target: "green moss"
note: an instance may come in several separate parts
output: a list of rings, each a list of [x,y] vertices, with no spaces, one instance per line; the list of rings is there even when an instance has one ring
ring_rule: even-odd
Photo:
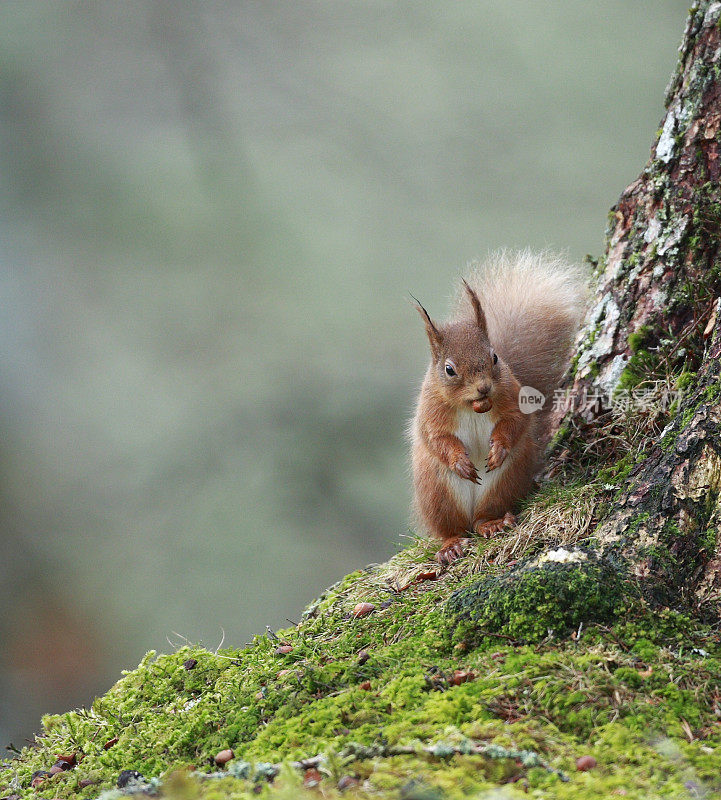
[[[659,356],[658,352],[646,349],[639,349],[632,354],[619,378],[616,388],[616,392],[623,390],[631,390],[644,384],[658,379],[657,371],[659,363]]]
[[[634,452],[627,452],[615,463],[609,466],[601,468],[597,473],[597,482],[603,485],[621,485],[627,479],[637,462],[638,454]]]
[[[693,418],[698,410],[698,406],[696,405],[691,407],[686,408],[683,413],[679,425],[679,431],[684,430]]]
[[[637,330],[629,335],[628,340],[629,347],[632,353],[638,353],[643,347],[647,346],[654,336],[653,328],[647,325],[641,325]]]
[[[701,406],[705,403],[717,403],[721,397],[721,382],[717,380],[704,388],[703,392],[689,405],[685,409],[680,419],[676,436],[687,427],[698,411]],[[695,381],[696,376],[693,376],[687,380],[689,386],[692,386]]]
[[[709,559],[713,557],[718,546],[719,536],[719,530],[715,527],[710,527],[701,533],[699,539],[699,543]]]
[[[582,354],[579,349],[572,357],[568,369],[568,373],[571,377],[575,375],[577,371],[579,362]]]
[[[584,622],[610,620],[622,605],[625,597],[625,591],[620,564],[612,564],[590,551],[579,551],[575,552],[580,561],[561,562],[541,559],[529,564],[523,564],[510,572],[496,576],[483,577],[475,584],[454,593],[448,603],[449,610],[457,619],[469,622],[472,627],[483,633],[499,633],[524,641],[539,641],[552,633],[559,636],[568,634]]]
[[[675,388],[684,393],[688,392],[694,385],[696,381],[696,374],[690,371],[684,370],[677,376],[675,383]]]
[[[438,577],[393,592],[381,578],[383,567],[350,574],[309,606],[297,626],[255,639],[248,647],[213,652],[191,646],[161,657],[150,653],[90,708],[46,717],[37,744],[0,768],[0,786],[23,798],[89,798],[113,787],[121,770],[132,769],[162,782],[165,797],[216,799],[263,797],[400,797],[427,790],[450,800],[500,790],[524,796],[525,787],[549,798],[606,798],[621,786],[633,798],[672,796],[691,778],[709,795],[721,790],[721,732],[716,724],[717,700],[721,695],[721,652],[717,632],[685,617],[632,604],[617,567],[588,551],[587,562],[538,564],[501,575],[495,567],[480,576],[456,567]],[[60,753],[77,753],[78,766],[31,788],[33,772],[49,768]],[[291,763],[320,754],[321,789],[304,788],[302,770]],[[540,507],[570,500],[579,487],[549,484],[536,495]],[[586,774],[575,771],[575,759],[586,752],[598,760],[599,767]],[[230,746],[237,756],[223,769],[213,765],[214,754]],[[359,601],[376,606],[370,615],[355,619],[352,611]],[[423,562],[419,544],[406,555],[408,563]],[[341,793],[337,781],[351,777],[359,784]],[[507,636],[543,640],[528,646]]]
[[[568,437],[570,432],[570,426],[566,424],[561,424],[550,442],[548,447],[549,451],[555,451],[561,446]]]
[[[659,649],[657,645],[646,638],[639,638],[634,644],[631,651],[638,656],[643,662],[650,663],[655,661],[658,655]]]
[[[285,656],[276,655],[277,642],[262,636],[246,649],[213,653],[191,646],[158,658],[150,654],[90,709],[46,718],[40,744],[0,771],[0,783],[23,797],[89,797],[113,785],[121,769],[138,769],[147,779],[160,775],[166,797],[220,799],[262,797],[317,797],[319,792],[302,786],[302,771],[289,767],[289,760],[327,753],[319,765],[323,797],[412,797],[425,790],[447,799],[474,796],[507,783],[509,791],[538,788],[546,798],[605,798],[621,786],[636,799],[673,796],[691,776],[706,793],[721,790],[721,738],[716,727],[714,698],[721,689],[721,655],[717,639],[688,619],[666,614],[629,618],[606,633],[601,627],[585,630],[580,641],[555,642],[539,647],[518,645],[493,637],[482,638],[476,646],[452,647],[447,619],[437,608],[450,587],[438,581],[429,589],[398,597],[389,608],[354,621],[347,613],[361,597],[377,601],[362,574],[325,597],[298,627],[278,633],[295,648]],[[58,752],[82,753],[80,765],[32,791],[29,787],[31,773],[52,764]],[[223,771],[210,765],[213,754],[230,745],[237,755]],[[575,759],[581,754],[594,755],[600,766],[588,774],[575,771]],[[367,785],[341,792],[337,782],[348,775]],[[456,686],[453,676],[460,668],[470,678]],[[688,742],[683,721],[695,731],[695,741]],[[98,784],[81,789],[80,781],[95,778]],[[370,657],[360,664],[357,652],[365,649]],[[184,667],[190,657],[198,662],[192,670]],[[706,657],[694,652],[702,641]],[[369,679],[370,691],[359,687]]]
[[[708,402],[711,403],[717,402],[721,396],[721,382],[717,381],[705,387],[703,394],[703,399]]]

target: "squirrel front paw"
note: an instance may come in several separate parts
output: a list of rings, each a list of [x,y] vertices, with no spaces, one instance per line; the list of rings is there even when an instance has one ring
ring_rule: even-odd
[[[481,480],[476,468],[467,453],[465,453],[457,458],[452,466],[453,471],[462,478],[480,484]]]
[[[496,437],[491,437],[490,442],[490,448],[486,463],[487,471],[491,471],[501,466],[508,454],[508,450]]]

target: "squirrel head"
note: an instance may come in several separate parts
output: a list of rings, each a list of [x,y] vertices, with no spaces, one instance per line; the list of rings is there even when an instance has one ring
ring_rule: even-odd
[[[492,405],[496,384],[500,377],[501,365],[498,357],[489,343],[485,315],[477,295],[464,280],[463,284],[470,300],[473,311],[471,318],[440,325],[433,321],[424,307],[417,301],[417,309],[424,321],[431,352],[431,376],[436,387],[449,405],[487,411]]]

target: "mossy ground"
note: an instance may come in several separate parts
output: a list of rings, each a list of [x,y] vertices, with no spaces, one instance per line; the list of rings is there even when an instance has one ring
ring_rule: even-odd
[[[257,638],[244,649],[211,652],[191,645],[161,657],[152,653],[89,708],[45,718],[37,744],[0,768],[3,796],[50,798],[93,798],[114,787],[121,770],[137,770],[146,778],[161,777],[163,796],[188,798],[303,797],[348,797],[439,798],[484,797],[605,798],[710,797],[721,791],[721,646],[717,631],[701,628],[675,613],[645,612],[641,607],[617,624],[581,626],[581,633],[552,632],[534,644],[524,644],[504,634],[488,635],[459,624],[446,603],[452,593],[501,568],[475,549],[436,578],[428,546],[416,541],[385,565],[349,575],[308,608],[298,626]],[[78,765],[31,788],[32,775],[67,754],[77,753]],[[324,754],[317,787],[303,787],[304,771],[289,763]],[[233,748],[235,755],[222,779],[212,758],[223,748]],[[592,754],[599,764],[587,773],[576,770],[576,758]],[[370,615],[355,619],[352,609],[361,601],[376,606]],[[503,537],[518,546],[524,536],[522,528]],[[349,776],[358,782],[341,792],[337,782]],[[547,492],[546,506],[564,501]],[[497,557],[507,551],[498,540],[493,546]],[[217,773],[213,779],[200,779],[200,773]],[[293,649],[280,655],[281,643]],[[232,769],[243,760],[252,766]]]

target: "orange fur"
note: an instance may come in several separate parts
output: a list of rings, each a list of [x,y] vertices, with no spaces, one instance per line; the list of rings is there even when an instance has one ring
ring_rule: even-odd
[[[435,324],[422,306],[417,307],[425,322],[432,358],[425,377],[411,429],[415,509],[426,530],[444,542],[437,559],[447,564],[462,553],[462,539],[470,532],[488,536],[513,522],[513,510],[530,489],[539,464],[552,392],[565,370],[571,342],[578,327],[584,303],[585,286],[579,271],[558,259],[524,252],[514,259],[506,254],[493,257],[485,270],[476,270],[462,285],[462,294],[456,315],[446,325]],[[528,415],[520,411],[519,394],[522,385],[532,386],[547,396],[543,409]],[[491,406],[487,412],[475,414],[474,410]]]

